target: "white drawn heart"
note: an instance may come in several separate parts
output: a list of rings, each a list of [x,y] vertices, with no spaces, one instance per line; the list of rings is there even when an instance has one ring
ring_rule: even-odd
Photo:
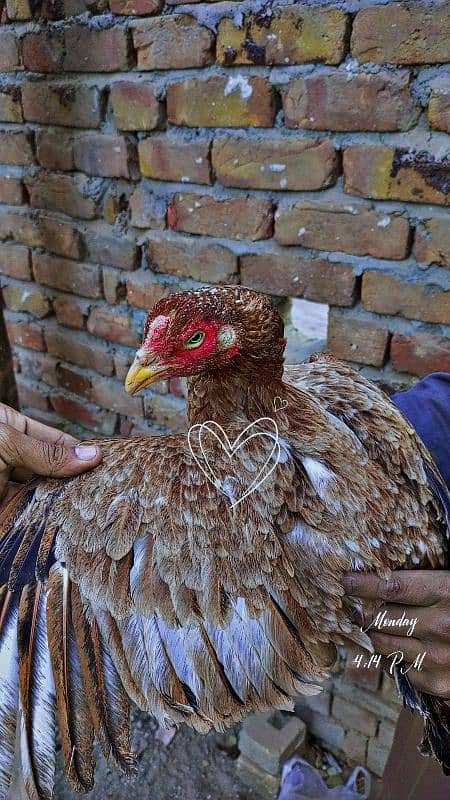
[[[286,398],[282,398],[279,396],[275,396],[273,400],[273,404],[274,412],[277,413],[277,412],[285,409],[288,405],[288,401]]]
[[[192,425],[188,432],[188,443],[191,454],[206,478],[223,494],[229,499],[229,494],[222,488],[222,482],[211,465],[202,440],[206,432],[215,438],[232,464],[232,460],[241,447],[245,446],[254,438],[261,437],[271,440],[273,444],[271,451],[254,479],[248,487],[238,499],[231,503],[231,507],[235,506],[257,489],[269,476],[278,464],[281,452],[277,423],[270,417],[262,417],[249,424],[232,443],[221,425],[212,420]],[[269,426],[272,430],[258,430],[257,426],[262,425]],[[201,453],[195,451],[196,443]]]

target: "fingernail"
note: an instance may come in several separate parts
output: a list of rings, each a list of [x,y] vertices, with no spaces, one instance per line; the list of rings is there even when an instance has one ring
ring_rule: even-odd
[[[91,461],[95,459],[98,455],[99,451],[98,447],[91,445],[79,445],[75,447],[75,453],[78,459],[84,461]]]

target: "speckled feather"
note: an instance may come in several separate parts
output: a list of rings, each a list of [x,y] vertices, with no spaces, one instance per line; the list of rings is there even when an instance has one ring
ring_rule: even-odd
[[[235,329],[240,351],[231,363],[210,359],[189,381],[189,423],[196,426],[212,419],[222,425],[232,443],[247,425],[268,416],[277,421],[279,447],[275,467],[253,492],[236,504],[270,456],[272,441],[263,436],[268,424],[255,422],[258,435],[229,457],[219,440],[206,431],[202,443],[220,488],[210,482],[189,448],[187,434],[102,440],[103,462],[98,469],[68,480],[37,480],[22,491],[1,515],[0,570],[6,584],[0,591],[0,655],[3,681],[0,690],[0,800],[6,798],[14,761],[15,704],[25,710],[24,746],[34,782],[29,797],[49,798],[54,738],[49,698],[55,701],[68,780],[77,791],[89,791],[93,783],[94,737],[122,770],[133,769],[129,730],[129,699],[155,715],[161,723],[186,722],[201,732],[231,724],[253,710],[284,706],[297,695],[316,693],[336,659],[336,646],[350,642],[368,647],[369,640],[352,620],[340,580],[351,569],[373,570],[382,577],[401,567],[442,567],[446,564],[447,531],[443,509],[427,477],[441,482],[433,460],[403,416],[379,389],[348,367],[321,353],[306,364],[283,368],[283,324],[268,298],[241,287],[223,287],[173,296],[158,303],[152,314],[170,316],[169,340],[173,343],[191,317],[211,319]],[[49,736],[34,749],[34,721],[44,712]],[[15,629],[20,643],[29,629],[35,631],[28,648],[14,644]],[[38,755],[49,766],[38,774],[32,769]],[[13,675],[16,660],[21,663],[19,683]],[[50,658],[42,652],[47,639]]]

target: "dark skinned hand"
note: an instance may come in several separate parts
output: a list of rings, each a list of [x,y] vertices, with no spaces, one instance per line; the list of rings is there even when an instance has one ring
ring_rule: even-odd
[[[408,667],[421,654],[426,651],[421,670],[410,669],[407,674],[413,686],[432,695],[450,699],[450,571],[440,570],[407,570],[393,572],[388,581],[371,574],[350,573],[344,580],[344,587],[347,594],[361,598],[364,606],[364,630],[368,627],[379,611],[386,611],[386,619],[399,619],[404,612],[408,619],[418,618],[412,635],[407,635],[408,627],[371,627],[368,631],[376,653],[386,657],[397,651],[403,652],[404,660],[401,666]],[[392,664],[392,657],[386,664]]]
[[[68,477],[81,473],[98,465],[102,458],[100,448],[92,444],[84,445],[72,437],[58,430],[35,421],[0,403],[0,501],[5,503],[17,490],[17,484],[25,482],[35,475],[54,477]]]

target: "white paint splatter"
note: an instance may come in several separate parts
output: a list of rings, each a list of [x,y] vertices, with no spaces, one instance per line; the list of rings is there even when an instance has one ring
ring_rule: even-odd
[[[190,181],[191,180],[189,176],[182,176],[181,178],[181,182],[185,183]]]
[[[298,231],[298,235],[299,237],[303,236],[306,232],[306,228],[304,227],[300,227]]]
[[[389,226],[391,223],[391,219],[389,216],[385,216],[380,220],[378,221],[377,226],[377,227],[381,228],[385,228]]]
[[[247,77],[239,74],[235,76],[230,76],[224,90],[224,96],[228,96],[235,92],[239,92],[242,100],[247,100],[251,97],[253,90]]]
[[[283,189],[287,187],[288,183],[287,179],[286,178],[282,178],[279,183],[280,187],[281,188]]]
[[[275,163],[271,163],[269,166],[269,170],[274,173],[278,173],[282,172],[286,169],[286,165],[285,164]]]
[[[203,157],[199,156],[194,159],[196,164],[202,164],[203,162]]]

